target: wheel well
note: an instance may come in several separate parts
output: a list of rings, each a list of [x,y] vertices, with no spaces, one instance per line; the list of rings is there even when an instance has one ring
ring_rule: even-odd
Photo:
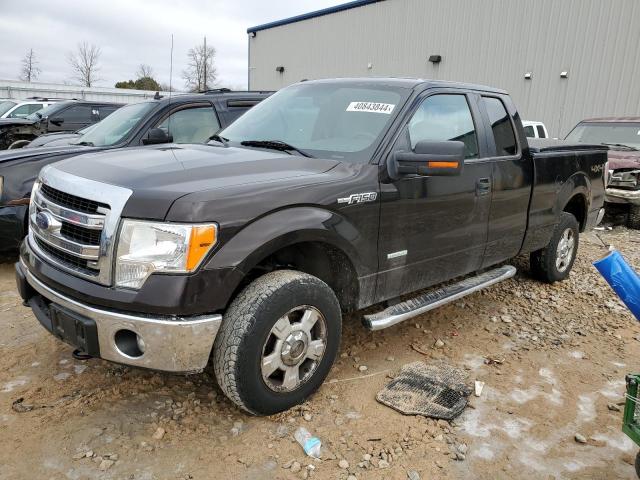
[[[350,311],[355,310],[358,298],[358,285],[356,271],[348,256],[341,250],[329,244],[321,242],[301,242],[283,248],[271,254],[259,262],[245,277],[234,293],[233,298],[249,283],[268,272],[286,268],[300,271],[317,277],[326,283],[334,291],[343,311]]]
[[[587,212],[586,199],[584,195],[580,194],[575,194],[569,201],[565,206],[563,210],[564,212],[571,213],[577,220],[580,226],[580,231],[583,232],[586,226]]]

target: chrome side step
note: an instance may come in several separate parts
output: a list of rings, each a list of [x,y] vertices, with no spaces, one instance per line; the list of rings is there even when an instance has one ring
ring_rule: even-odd
[[[391,306],[380,312],[364,316],[363,323],[368,330],[378,330],[386,328],[461,298],[514,276],[517,269],[509,264],[478,275],[467,278],[457,283],[429,291],[414,298]]]

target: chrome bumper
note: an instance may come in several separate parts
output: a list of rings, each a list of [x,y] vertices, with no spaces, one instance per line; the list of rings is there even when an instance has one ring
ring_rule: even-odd
[[[605,201],[612,203],[623,203],[640,204],[640,190],[630,190],[608,187],[605,192]]]
[[[208,362],[215,337],[222,321],[222,314],[192,317],[156,318],[129,314],[105,310],[85,305],[56,292],[37,279],[21,259],[26,279],[30,286],[46,299],[75,313],[94,320],[97,328],[100,357],[106,360],[139,367],[172,372],[194,372],[203,370]],[[128,355],[121,350],[116,342],[116,333],[123,330],[132,331],[144,341],[144,352],[137,356]]]

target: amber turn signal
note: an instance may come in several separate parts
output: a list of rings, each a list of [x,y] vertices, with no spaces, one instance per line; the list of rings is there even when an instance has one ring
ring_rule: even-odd
[[[458,168],[459,165],[458,162],[452,161],[428,161],[426,165],[430,168]]]
[[[189,244],[186,269],[190,271],[196,268],[210,249],[217,241],[217,229],[216,225],[203,225],[201,226],[194,226],[191,231],[191,235]]]

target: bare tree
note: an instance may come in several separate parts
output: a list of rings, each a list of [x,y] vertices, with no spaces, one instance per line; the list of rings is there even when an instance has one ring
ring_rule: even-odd
[[[40,68],[38,66],[39,63],[36,59],[34,51],[31,47],[30,49],[23,58],[20,79],[27,82],[30,82],[38,77],[41,72]]]
[[[151,66],[144,64],[140,64],[136,73],[136,75],[138,79],[143,78],[153,78],[153,70]]]
[[[89,44],[85,41],[78,44],[76,53],[70,52],[68,56],[68,61],[74,72],[74,79],[78,81],[83,86],[92,87],[99,79],[97,75],[99,71],[98,63],[101,55],[101,49],[93,44]]]
[[[214,47],[206,46],[206,37],[203,44],[195,46],[188,51],[188,67],[181,73],[186,83],[186,87],[191,91],[203,91],[213,85],[217,77],[217,72],[214,63],[214,59],[216,51]]]

